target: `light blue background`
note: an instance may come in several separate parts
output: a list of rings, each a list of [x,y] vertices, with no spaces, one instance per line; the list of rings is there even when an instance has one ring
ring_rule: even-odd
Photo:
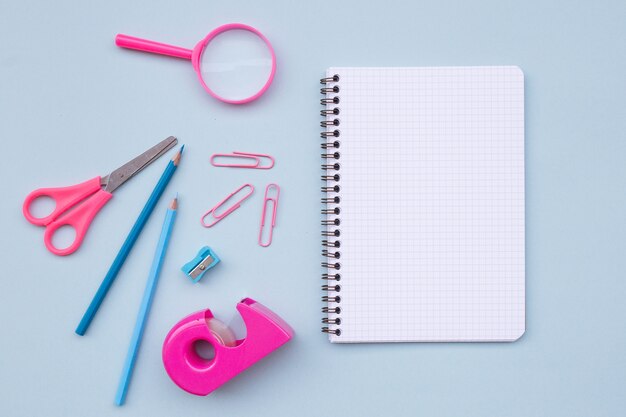
[[[626,404],[626,163],[626,4],[622,0],[589,2],[511,1],[332,2],[16,1],[0,1],[0,114],[3,154],[1,168],[3,202],[0,206],[2,269],[0,284],[0,416],[127,416],[285,415],[598,416],[623,415]],[[331,345],[320,332],[319,232],[319,78],[327,67],[518,64],[526,74],[527,248],[527,333],[513,344],[449,344]],[[28,191],[41,186],[69,185],[104,173],[172,133],[188,146],[181,166],[85,338],[74,335],[74,329],[168,159],[155,163],[119,190],[93,224],[81,250],[68,258],[53,257],[43,246],[41,230],[22,219],[21,204]],[[289,321],[298,333],[290,344],[207,398],[191,396],[174,386],[160,363],[161,342],[169,328],[184,315],[207,306],[226,322],[234,313],[234,305],[242,296],[254,296]],[[279,67],[272,89],[256,103],[242,107],[226,106],[204,94],[188,62],[120,50],[112,42],[118,32],[191,47],[214,27],[235,20],[256,26],[275,44]],[[180,210],[126,405],[118,410],[112,402],[167,202],[177,190],[180,194]],[[244,181],[257,185],[256,194],[231,217],[209,231],[198,226],[199,215]],[[276,156],[277,166],[271,171],[228,171],[209,167],[209,154],[235,150],[267,152]],[[267,250],[256,245],[263,187],[274,180],[282,186],[275,241]],[[212,244],[224,262],[195,286],[177,269],[205,244]]]

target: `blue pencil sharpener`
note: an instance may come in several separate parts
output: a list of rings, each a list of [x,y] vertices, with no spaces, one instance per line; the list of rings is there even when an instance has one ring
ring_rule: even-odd
[[[220,262],[220,259],[210,247],[206,246],[200,249],[196,257],[184,265],[181,269],[185,274],[191,278],[194,283],[199,281],[201,279],[205,272],[212,268]]]

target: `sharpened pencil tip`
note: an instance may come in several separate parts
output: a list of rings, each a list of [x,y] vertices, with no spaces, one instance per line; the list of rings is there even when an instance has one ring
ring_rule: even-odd
[[[175,210],[177,209],[178,205],[178,196],[177,196],[171,201],[170,205],[170,209]]]
[[[181,148],[172,159],[174,165],[178,166],[179,162],[180,162],[181,156],[183,152],[185,144],[184,146],[184,143],[181,147]]]

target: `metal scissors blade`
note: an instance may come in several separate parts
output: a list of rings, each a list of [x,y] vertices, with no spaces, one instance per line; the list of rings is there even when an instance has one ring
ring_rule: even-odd
[[[170,136],[156,145],[146,151],[140,155],[113,171],[105,177],[103,177],[101,182],[103,186],[105,186],[104,190],[108,192],[112,192],[147,166],[153,162],[177,144],[177,138],[173,136]]]

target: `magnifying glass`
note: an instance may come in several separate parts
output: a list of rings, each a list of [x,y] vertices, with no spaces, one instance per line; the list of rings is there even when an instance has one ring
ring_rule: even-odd
[[[259,98],[269,87],[275,74],[276,62],[274,51],[268,39],[255,28],[241,23],[232,23],[218,27],[212,31],[191,50],[183,48],[120,34],[115,37],[115,44],[120,47],[191,60],[193,66],[205,90],[212,96],[224,102],[232,104],[244,104]]]

